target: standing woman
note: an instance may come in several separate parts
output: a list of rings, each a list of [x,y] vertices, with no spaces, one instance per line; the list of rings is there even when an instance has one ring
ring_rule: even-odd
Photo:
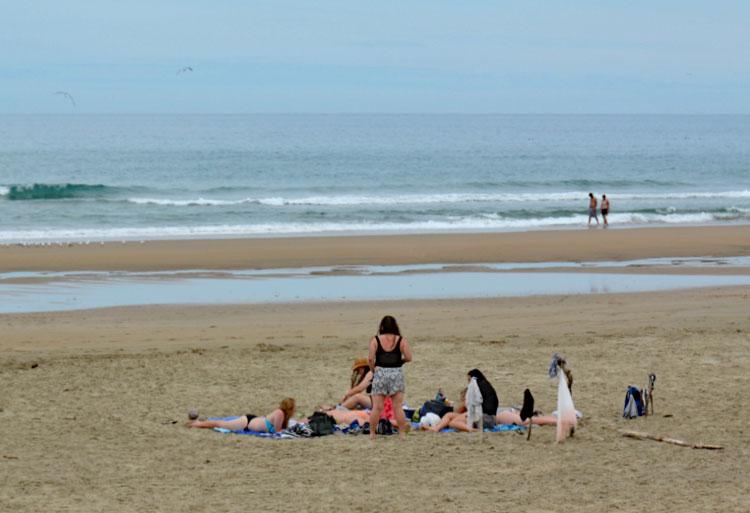
[[[405,387],[402,364],[412,361],[412,352],[407,340],[401,336],[396,319],[388,315],[381,320],[378,330],[378,334],[370,340],[368,362],[373,372],[372,391],[372,408],[370,418],[370,438],[374,441],[376,434],[376,427],[384,407],[385,397],[391,397],[401,439],[405,439],[406,429],[406,421],[403,406]]]

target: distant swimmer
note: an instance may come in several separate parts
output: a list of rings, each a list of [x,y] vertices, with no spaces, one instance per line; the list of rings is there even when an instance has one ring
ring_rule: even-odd
[[[604,228],[608,228],[608,216],[610,207],[610,203],[608,198],[607,198],[606,194],[602,194],[601,211],[602,216]]]
[[[591,220],[593,217],[596,221],[598,227],[599,221],[597,213],[597,201],[593,194],[594,193],[589,193],[589,198],[590,198],[589,202],[588,221],[588,226],[591,227]]]
[[[63,91],[57,91],[52,94],[56,95],[60,95],[63,96],[69,100],[73,106],[74,107],[76,107],[76,103],[72,95],[67,92]]]
[[[178,75],[187,72],[193,72],[193,68],[189,66],[184,66],[186,67],[179,68],[176,73]]]

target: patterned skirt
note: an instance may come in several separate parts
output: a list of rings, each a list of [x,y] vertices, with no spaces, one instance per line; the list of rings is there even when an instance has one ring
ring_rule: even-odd
[[[378,395],[391,396],[398,392],[405,392],[405,384],[402,367],[391,368],[377,367],[375,370],[372,383],[372,395]]]

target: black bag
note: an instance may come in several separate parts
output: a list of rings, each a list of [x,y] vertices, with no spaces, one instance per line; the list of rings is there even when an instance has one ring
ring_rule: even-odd
[[[397,429],[394,428],[392,423],[385,419],[380,419],[376,429],[376,433],[380,435],[392,435],[397,433]]]
[[[322,436],[334,434],[334,427],[336,423],[332,417],[323,412],[316,412],[309,418],[309,426],[313,436]]]
[[[430,400],[426,401],[420,409],[420,417],[424,416],[427,413],[433,413],[437,415],[442,418],[446,413],[453,411],[453,407],[446,404],[445,402],[436,400]]]

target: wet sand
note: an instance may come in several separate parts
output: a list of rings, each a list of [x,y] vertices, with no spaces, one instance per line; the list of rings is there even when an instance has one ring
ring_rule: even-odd
[[[655,228],[570,230],[472,234],[442,234],[330,237],[317,237],[157,241],[33,246],[10,245],[0,246],[0,272],[37,271],[107,270],[150,271],[154,270],[284,268],[349,265],[391,265],[435,263],[531,262],[621,260],[663,257],[713,256],[717,257],[750,255],[750,226],[666,227]]]
[[[744,512],[750,510],[750,416],[746,392],[750,386],[750,286],[638,294],[328,304],[143,307],[0,316],[0,482],[0,510],[18,512],[59,511],[324,511],[565,511]],[[336,436],[310,440],[274,441],[182,428],[189,407],[208,415],[265,414],[285,395],[295,396],[301,413],[309,414],[317,403],[337,401],[346,388],[351,361],[365,352],[368,339],[384,313],[395,314],[413,346],[416,361],[407,367],[407,401],[414,406],[433,396],[440,385],[453,398],[464,384],[466,371],[478,365],[496,387],[503,405],[520,403],[524,387],[530,387],[544,412],[555,409],[556,386],[545,374],[550,355],[557,350],[567,355],[575,374],[574,399],[585,417],[574,438],[557,446],[552,427],[535,428],[531,441],[511,432],[485,435],[411,433],[404,444],[392,437],[372,444],[363,436]],[[619,418],[627,384],[645,385],[647,372],[656,372],[655,417],[625,421]],[[703,451],[621,437],[622,428],[725,446],[723,451]],[[630,231],[563,234],[579,237],[629,236]],[[748,238],[725,246],[727,252],[747,249]]]

